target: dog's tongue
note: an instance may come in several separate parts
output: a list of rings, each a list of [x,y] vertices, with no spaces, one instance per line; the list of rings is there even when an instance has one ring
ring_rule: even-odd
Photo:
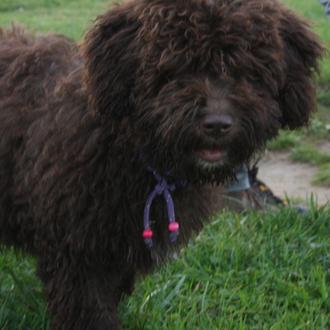
[[[197,151],[197,155],[202,159],[210,162],[214,162],[219,161],[222,157],[223,156],[223,152],[219,149],[203,149]]]

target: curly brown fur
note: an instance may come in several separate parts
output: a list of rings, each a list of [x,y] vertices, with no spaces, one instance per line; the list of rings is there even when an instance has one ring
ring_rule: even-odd
[[[38,260],[38,273],[45,285],[54,329],[119,329],[115,308],[122,295],[132,291],[135,277],[146,273],[166,258],[170,250],[186,242],[219,207],[215,188],[208,183],[221,183],[231,176],[236,166],[249,160],[281,127],[295,128],[306,124],[315,107],[315,99],[312,79],[323,50],[316,36],[310,31],[307,23],[274,0],[140,0],[119,5],[99,18],[87,34],[80,51],[68,38],[55,35],[35,36],[18,28],[0,31],[0,238],[5,245],[13,245],[35,255]],[[190,181],[188,186],[173,193],[177,214],[181,227],[179,243],[173,247],[168,241],[165,206],[158,199],[152,210],[155,247],[149,252],[142,239],[144,202],[155,184],[153,176],[145,169],[148,164],[162,173],[170,172],[171,179],[184,179]],[[233,120],[230,130],[216,130],[205,124],[209,114]],[[201,158],[201,154],[214,156],[214,150],[222,155],[221,162],[215,163]]]

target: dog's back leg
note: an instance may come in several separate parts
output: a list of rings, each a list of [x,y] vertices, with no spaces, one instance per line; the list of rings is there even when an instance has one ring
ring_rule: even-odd
[[[117,269],[111,271],[103,269],[97,269],[92,266],[83,266],[82,263],[75,264],[74,260],[70,260],[66,257],[58,256],[53,259],[48,257],[45,261],[40,260],[38,273],[45,285],[49,305],[48,306],[53,317],[52,322],[52,329],[71,330],[115,330],[122,329],[117,318],[117,306],[123,294],[128,293],[132,290],[135,274]]]
[[[5,243],[10,244],[14,241],[15,234],[15,230],[13,224],[10,220],[12,217],[12,193],[11,195],[12,187],[13,156],[9,143],[8,139],[6,139],[3,136],[0,140],[0,241]],[[1,129],[1,123],[0,126]]]

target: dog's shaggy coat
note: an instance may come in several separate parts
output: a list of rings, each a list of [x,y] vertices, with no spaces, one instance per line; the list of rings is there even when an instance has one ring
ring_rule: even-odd
[[[216,191],[206,183],[221,183],[231,176],[234,168],[247,160],[282,128],[294,128],[307,124],[310,114],[316,108],[312,79],[323,50],[318,40],[306,23],[274,0],[137,0],[117,6],[99,18],[86,36],[81,49],[61,35],[35,36],[17,27],[0,33],[0,239],[4,245],[13,245],[34,255],[38,260],[38,273],[45,286],[54,329],[118,329],[119,325],[116,314],[116,307],[123,293],[131,293],[136,275],[144,274],[165,258],[171,248],[168,238],[166,211],[162,201],[158,199],[152,210],[155,247],[149,251],[142,238],[143,224],[143,210],[148,193],[153,189],[156,180],[146,167],[152,167],[172,180],[186,180],[189,184],[173,193],[178,218],[181,226],[178,246],[187,241],[193,232],[197,232],[217,207],[211,203]],[[209,114],[231,119],[229,128],[217,130],[204,124]],[[222,154],[221,162],[215,163],[202,159],[213,155]]]

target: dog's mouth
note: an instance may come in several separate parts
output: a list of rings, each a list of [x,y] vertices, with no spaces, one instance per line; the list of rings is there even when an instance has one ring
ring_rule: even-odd
[[[214,147],[210,148],[206,148],[198,149],[195,153],[199,164],[203,166],[204,167],[216,167],[224,165],[226,161],[227,156],[227,152],[225,150],[218,147]]]

